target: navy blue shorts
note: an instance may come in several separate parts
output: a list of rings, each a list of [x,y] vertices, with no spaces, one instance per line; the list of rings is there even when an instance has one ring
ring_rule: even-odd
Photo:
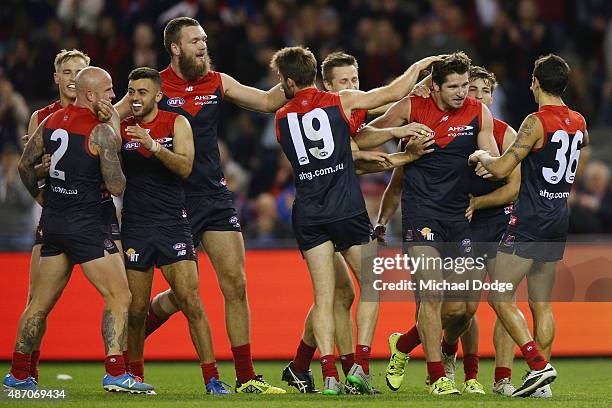
[[[80,232],[77,234],[67,234],[49,233],[45,232],[42,236],[41,257],[57,256],[65,253],[73,264],[80,264],[104,257],[105,251],[111,254],[118,253],[118,249],[114,242],[108,235],[102,227],[96,230]]]
[[[327,241],[331,241],[336,252],[344,251],[352,246],[366,244],[370,242],[374,237],[374,230],[366,212],[360,214],[347,219],[341,220],[326,224],[316,225],[297,225],[294,219],[293,226],[294,233],[300,249],[303,252],[313,248]]]
[[[495,259],[499,244],[508,226],[508,217],[503,215],[497,216],[478,219],[473,219],[470,224],[474,246],[475,257],[485,257],[488,259]]]
[[[413,246],[430,246],[436,248],[442,257],[474,257],[474,252],[472,246],[473,239],[471,229],[468,220],[446,221],[438,219],[421,217],[416,217],[409,219],[402,219],[404,251]]]
[[[188,223],[186,222],[170,226],[151,226],[149,227],[124,225],[122,233],[122,241],[125,258],[126,269],[147,270],[154,266],[160,267],[185,260],[196,261],[196,253]]]
[[[230,193],[224,193],[219,196],[191,196],[187,195],[185,201],[194,245],[197,247],[200,243],[204,232],[209,231],[234,231],[241,232],[241,224],[237,213],[233,205],[233,201]]]

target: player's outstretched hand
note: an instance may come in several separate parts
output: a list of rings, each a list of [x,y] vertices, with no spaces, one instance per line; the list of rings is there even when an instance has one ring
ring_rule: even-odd
[[[387,163],[391,165],[393,164],[390,158],[388,153],[377,151],[371,151],[361,150],[357,152],[354,152],[354,160],[360,160],[368,162],[372,162]]]
[[[476,165],[480,160],[480,156],[486,153],[488,153],[484,150],[477,150],[469,156],[468,163],[471,166]]]
[[[148,132],[137,124],[136,126],[126,126],[126,132],[128,136],[130,136],[132,141],[139,142],[144,148],[148,150],[152,150],[154,143],[153,139],[150,136]]]
[[[382,224],[377,224],[374,230],[375,235],[377,240],[379,244],[387,246],[386,245],[385,235],[386,231],[386,226]]]
[[[418,123],[414,122],[403,126],[394,128],[391,129],[391,133],[395,138],[418,137],[423,137],[428,136],[433,134],[433,132],[428,126]]]
[[[427,86],[424,84],[417,84],[410,93],[409,95],[412,96],[417,96],[427,98],[429,97],[431,93],[431,89]]]
[[[433,140],[433,136],[434,135],[430,134],[426,136],[419,136],[410,138],[407,143],[405,148],[405,152],[414,153],[418,158],[426,154],[434,152],[434,148],[428,148],[436,142]]]
[[[467,217],[468,222],[471,222],[473,214],[476,208],[475,207],[476,201],[475,197],[471,194],[469,194],[470,201],[465,213],[466,219]]]
[[[441,61],[447,55],[434,55],[436,56],[431,56],[424,58],[420,60],[415,63],[420,69],[420,70],[424,70],[425,69],[434,62]]]
[[[48,154],[43,154],[41,163],[35,166],[35,173],[37,178],[39,179],[43,179],[48,175],[50,166],[51,156]]]
[[[96,105],[97,116],[99,120],[103,122],[107,122],[111,120],[113,113],[114,109],[115,109],[111,102],[103,100],[99,100]]]

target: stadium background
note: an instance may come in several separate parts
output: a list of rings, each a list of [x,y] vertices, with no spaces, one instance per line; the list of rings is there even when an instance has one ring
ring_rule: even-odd
[[[215,67],[246,84],[266,89],[277,83],[267,66],[272,53],[281,46],[303,44],[312,49],[320,62],[328,52],[342,49],[358,57],[362,90],[386,83],[416,60],[426,55],[465,50],[475,62],[494,71],[500,82],[492,112],[517,129],[526,114],[537,109],[529,89],[533,60],[551,51],[564,56],[573,68],[565,102],[586,116],[593,147],[583,152],[575,190],[570,198],[572,239],[584,243],[572,246],[566,269],[587,282],[592,291],[565,298],[554,306],[559,323],[555,348],[555,355],[612,355],[612,323],[608,317],[612,304],[580,300],[612,300],[610,247],[608,234],[612,233],[612,192],[610,185],[612,102],[612,10],[608,0],[488,0],[276,1],[24,0],[4,0],[0,6],[0,252],[0,311],[3,333],[0,339],[0,359],[10,359],[16,324],[27,296],[29,250],[39,211],[20,182],[15,168],[21,151],[20,136],[24,134],[31,112],[57,99],[57,88],[52,79],[54,55],[62,48],[78,48],[90,55],[93,63],[111,72],[118,98],[125,94],[127,74],[137,65],[162,69],[169,63],[161,42],[163,24],[172,17],[186,14],[199,20],[209,35],[208,47]],[[241,216],[247,247],[248,293],[252,310],[253,349],[256,358],[289,358],[297,343],[311,294],[306,268],[295,247],[290,224],[290,208],[293,196],[291,167],[282,156],[274,136],[273,115],[256,114],[225,104],[220,124],[220,144],[224,171]],[[50,317],[49,328],[43,347],[43,359],[99,359],[102,348],[98,325],[102,301],[77,268],[63,297]],[[146,358],[189,359],[195,357],[183,317],[175,317],[147,342]],[[201,256],[201,292],[212,323],[218,358],[230,358],[222,315],[222,299],[209,263]],[[385,302],[381,308],[381,318],[374,345],[375,356],[384,357],[388,332],[407,329],[413,323],[414,309],[412,303]],[[371,217],[375,217],[389,173],[362,177],[362,187]],[[482,354],[491,356],[492,311],[484,304],[479,313],[482,323]],[[158,273],[153,292],[167,288]],[[389,235],[398,237],[399,223],[395,219]],[[80,334],[77,344],[64,341],[72,333]]]

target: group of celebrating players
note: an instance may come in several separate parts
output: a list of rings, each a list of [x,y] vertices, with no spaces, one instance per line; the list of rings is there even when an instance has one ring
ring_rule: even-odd
[[[290,47],[278,51],[270,61],[281,82],[267,92],[249,87],[224,74],[211,70],[204,30],[197,21],[183,16],[170,21],[164,29],[164,45],[172,60],[166,69],[137,68],[130,72],[127,95],[113,106],[112,78],[103,70],[89,65],[89,57],[77,50],[59,52],[54,65],[61,99],[32,115],[19,170],[23,182],[43,209],[31,257],[29,301],[20,319],[11,368],[3,383],[6,388],[31,389],[38,387],[38,365],[47,317],[69,280],[76,263],[106,301],[101,326],[106,358],[103,388],[108,391],[154,394],[154,387],[144,382],[144,339],[179,310],[186,316],[208,394],[231,393],[217,371],[209,323],[199,296],[196,246],[202,245],[214,266],[225,302],[225,319],[236,371],[235,393],[285,394],[254,371],[250,343],[250,318],[244,269],[245,254],[240,223],[220,167],[216,133],[221,104],[225,99],[253,111],[275,113],[277,139],[294,169],[296,193],[292,216],[294,233],[312,279],[314,298],[295,357],[282,373],[282,380],[302,393],[318,393],[309,366],[318,347],[324,382],[321,394],[376,394],[368,364],[378,315],[379,293],[371,288],[372,261],[377,254],[377,241],[384,241],[385,226],[401,200],[403,249],[413,257],[487,257],[486,270],[470,270],[467,277],[512,283],[514,290],[489,294],[489,302],[498,316],[493,336],[497,356],[493,393],[510,396],[552,396],[549,385],[558,375],[549,362],[554,332],[550,298],[557,261],[563,258],[568,219],[567,199],[576,171],[581,147],[589,143],[584,118],[564,105],[561,96],[568,82],[569,66],[553,54],[536,60],[531,88],[540,109],[526,118],[518,132],[489,113],[496,78],[461,52],[419,60],[388,85],[365,92],[360,90],[356,58],[341,52],[331,53],[322,63],[323,92],[315,87],[318,63],[308,48]],[[434,289],[418,292],[416,323],[406,334],[394,333],[388,338],[391,355],[386,372],[387,387],[395,391],[401,386],[410,352],[422,343],[427,362],[429,393],[437,395],[485,392],[478,380],[478,324],[475,316],[481,293],[465,293],[459,299]],[[391,169],[394,173],[382,199],[376,229],[370,223],[357,175]],[[534,324],[535,340],[514,300],[515,289],[526,275]],[[513,387],[510,374],[516,342],[531,369],[519,389]],[[420,268],[414,276],[416,281],[453,279],[456,274],[433,268]],[[154,266],[160,268],[171,289],[150,299]],[[465,378],[460,391],[455,382],[455,363],[459,340],[463,347]],[[362,289],[356,312],[357,340],[355,346],[351,309],[355,295],[351,271]],[[374,149],[391,140],[398,140],[398,152],[390,155]],[[124,195],[120,229],[111,197]],[[346,381],[340,381],[334,352],[337,346]],[[432,72],[417,84],[420,73],[430,67]],[[365,125],[368,116],[382,115]]]

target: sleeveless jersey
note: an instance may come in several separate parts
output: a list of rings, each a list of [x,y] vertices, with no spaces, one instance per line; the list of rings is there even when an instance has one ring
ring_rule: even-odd
[[[41,225],[44,232],[67,234],[98,229],[103,225],[100,187],[103,180],[98,156],[93,155],[89,149],[89,138],[92,131],[100,122],[90,109],[70,105],[52,114],[45,123],[43,131],[44,150],[51,155],[51,164],[44,188],[44,205],[41,217]]]
[[[461,108],[446,112],[439,109],[433,99],[415,96],[411,96],[411,113],[408,122],[418,122],[426,125],[434,131],[434,152],[423,156],[418,160],[404,166],[404,173],[402,195],[402,219],[421,217],[457,221],[465,220],[465,211],[469,203],[468,195],[473,167],[468,167],[468,156],[477,149],[477,137],[482,124],[482,103],[468,97]]]
[[[368,111],[364,109],[356,109],[351,112],[350,123],[350,129],[353,137],[361,128],[364,124],[366,120]]]
[[[179,77],[170,66],[161,72],[163,97],[159,105],[160,109],[180,114],[186,117],[190,123],[193,131],[195,154],[192,172],[184,184],[186,195],[211,195],[228,192],[225,179],[221,168],[217,138],[218,124],[219,115],[224,93],[221,77],[218,72],[211,71],[194,82],[187,82]]]
[[[472,179],[470,188],[471,192],[474,196],[480,196],[488,194],[503,186],[506,182],[502,181],[493,181],[485,179],[476,175],[475,172],[472,172]],[[472,223],[482,219],[508,215],[511,213],[512,203],[498,207],[481,209],[474,212],[472,219]],[[494,124],[493,135],[500,154],[504,152],[503,148],[504,136],[509,124],[495,118],[493,118]]]
[[[141,146],[139,142],[134,142],[126,132],[127,126],[135,126],[137,122],[135,118],[131,117],[121,123],[122,147],[121,151],[127,182],[123,204],[123,225],[155,226],[162,225],[176,225],[178,220],[187,219],[184,204],[185,200],[181,177],[170,170],[148,150]],[[150,136],[168,150],[173,151],[174,124],[178,115],[174,113],[160,110],[154,119],[148,123],[138,122],[139,126],[147,130]]]
[[[567,202],[575,176],[586,127],[584,118],[577,112],[571,110],[566,106],[558,106],[546,105],[534,114],[542,123],[544,135],[543,147],[537,149],[533,149],[521,163],[521,185],[518,199],[515,205],[510,223],[520,235],[533,239],[545,240],[549,239],[553,240],[566,238],[569,222],[569,212]]]
[[[46,118],[53,113],[61,109],[62,109],[61,101],[59,100],[58,100],[47,106],[36,111],[38,125]]]
[[[300,225],[320,225],[352,217],[366,211],[365,204],[353,163],[350,142],[351,135],[350,120],[345,116],[338,94],[320,91],[314,88],[307,88],[296,93],[295,97],[277,111],[275,120],[277,136],[284,152],[293,166],[296,189],[296,196],[293,209],[295,222]]]

